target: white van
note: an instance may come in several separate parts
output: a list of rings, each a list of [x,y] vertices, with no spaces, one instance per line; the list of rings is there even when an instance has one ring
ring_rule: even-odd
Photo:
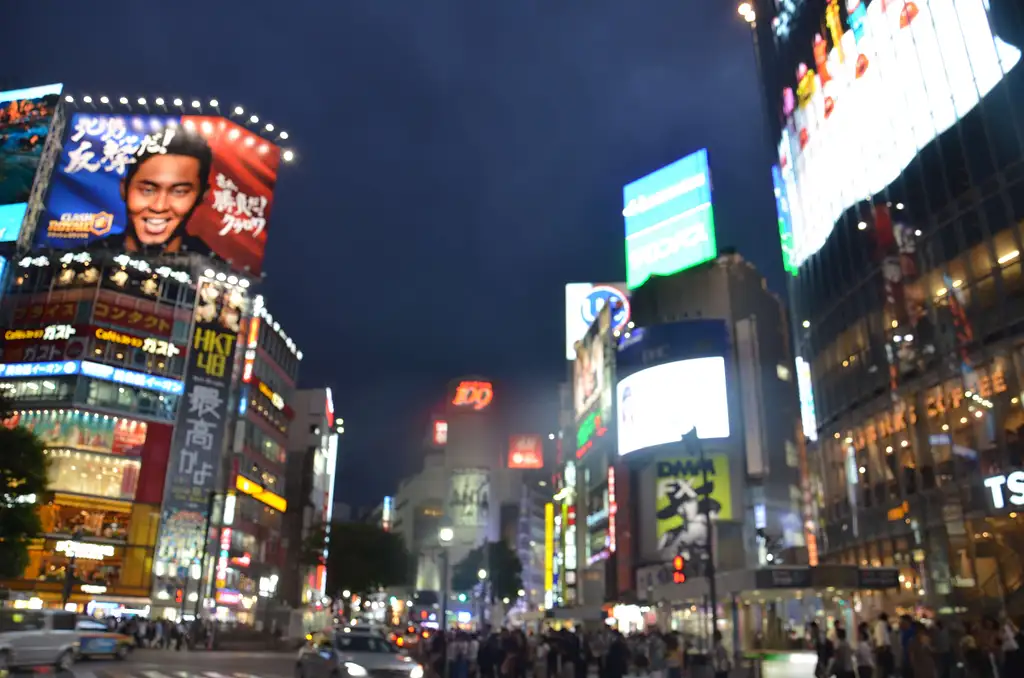
[[[76,631],[76,615],[70,612],[51,610],[27,610],[6,608],[0,610],[0,675],[13,668],[44,666],[53,666],[60,670],[71,669],[79,644],[78,635]]]

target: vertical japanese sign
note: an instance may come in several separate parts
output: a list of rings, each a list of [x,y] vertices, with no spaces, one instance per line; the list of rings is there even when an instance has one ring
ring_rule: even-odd
[[[239,323],[244,310],[245,298],[237,289],[225,287],[212,281],[201,281],[198,292],[185,381],[185,392],[178,406],[178,415],[173,437],[163,507],[163,520],[157,558],[161,565],[158,569],[173,580],[187,577],[189,566],[202,555],[207,536],[203,533],[209,497],[215,490],[228,422],[228,410],[233,364],[240,330]]]

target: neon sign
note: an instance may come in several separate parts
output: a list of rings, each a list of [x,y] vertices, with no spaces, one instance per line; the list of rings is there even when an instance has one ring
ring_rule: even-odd
[[[608,536],[608,551],[614,553],[617,545],[616,538],[616,519],[617,511],[616,488],[615,467],[608,467],[608,491],[609,513]]]
[[[481,381],[462,381],[457,388],[452,404],[458,407],[465,407],[478,411],[488,407],[493,398],[493,388],[491,382]]]
[[[581,421],[577,430],[577,450],[576,455],[577,459],[581,458],[590,450],[594,443],[594,439],[602,437],[607,433],[608,429],[603,423],[602,415],[598,412],[592,412]]]
[[[447,443],[448,435],[448,422],[441,420],[434,421],[434,431],[433,440],[435,445],[443,445]]]

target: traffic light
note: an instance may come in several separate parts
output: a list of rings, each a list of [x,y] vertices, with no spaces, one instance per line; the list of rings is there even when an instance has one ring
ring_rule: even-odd
[[[175,596],[175,603],[181,604],[183,601],[183,589],[178,588],[180,589],[176,589]]]
[[[673,559],[673,582],[677,584],[685,583],[686,579],[686,575],[684,571],[686,563],[685,558],[681,555],[676,555]]]

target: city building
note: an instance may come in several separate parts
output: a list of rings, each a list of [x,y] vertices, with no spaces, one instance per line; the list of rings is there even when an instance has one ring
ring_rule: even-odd
[[[284,573],[289,571],[288,554],[292,551],[284,519],[287,511],[286,486],[289,481],[288,454],[289,432],[297,427],[296,384],[302,353],[265,307],[262,296],[254,298],[253,313],[243,334],[245,341],[241,350],[240,388],[236,418],[225,461],[225,481],[222,487],[226,502],[222,520],[217,527],[217,564],[212,598],[226,621],[255,624],[262,608],[268,608]]]
[[[820,4],[757,2],[754,28],[767,98],[769,134],[779,154],[774,179],[795,330],[798,376],[803,375],[807,435],[819,449],[813,461],[821,562],[899,568],[899,589],[854,601],[865,613],[926,608],[939,613],[983,610],[996,605],[1015,613],[1023,609],[1024,512],[1018,514],[1022,411],[1022,264],[1024,207],[1020,168],[1024,159],[1024,71],[1020,66],[1024,21],[1014,2],[991,0],[848,3],[844,13],[834,1]],[[877,103],[900,101],[895,109]]]
[[[328,387],[296,390],[293,401],[296,415],[289,437],[287,459],[287,497],[289,506],[285,521],[289,547],[286,559],[286,571],[282,578],[283,599],[295,608],[318,603],[329,593],[326,589],[328,540],[335,507],[334,495],[340,424],[336,424],[332,392]],[[313,542],[321,539],[319,551],[314,553]]]
[[[127,98],[99,112],[83,97],[84,109],[71,94],[30,93],[4,108],[30,112],[40,126],[38,166],[18,218],[10,218],[12,206],[0,205],[1,252],[10,261],[0,304],[0,326],[4,327],[0,385],[17,409],[7,426],[24,425],[37,433],[51,459],[48,491],[36,500],[44,532],[29,545],[29,564],[21,578],[1,583],[15,600],[32,597],[31,605],[73,608],[81,612],[187,618],[207,612],[225,620],[243,596],[212,596],[224,556],[233,557],[229,542],[213,553],[218,526],[247,504],[224,484],[238,481],[242,496],[262,494],[261,478],[239,481],[251,468],[236,469],[237,457],[227,453],[233,416],[251,402],[241,385],[243,333],[261,310],[250,289],[259,280],[277,168],[289,155],[260,133],[218,115],[205,116],[202,103],[193,103],[193,116],[175,113],[155,115],[127,109]],[[170,212],[168,188],[159,184],[160,169],[172,167],[193,190]],[[233,167],[260,168],[242,176]]]

